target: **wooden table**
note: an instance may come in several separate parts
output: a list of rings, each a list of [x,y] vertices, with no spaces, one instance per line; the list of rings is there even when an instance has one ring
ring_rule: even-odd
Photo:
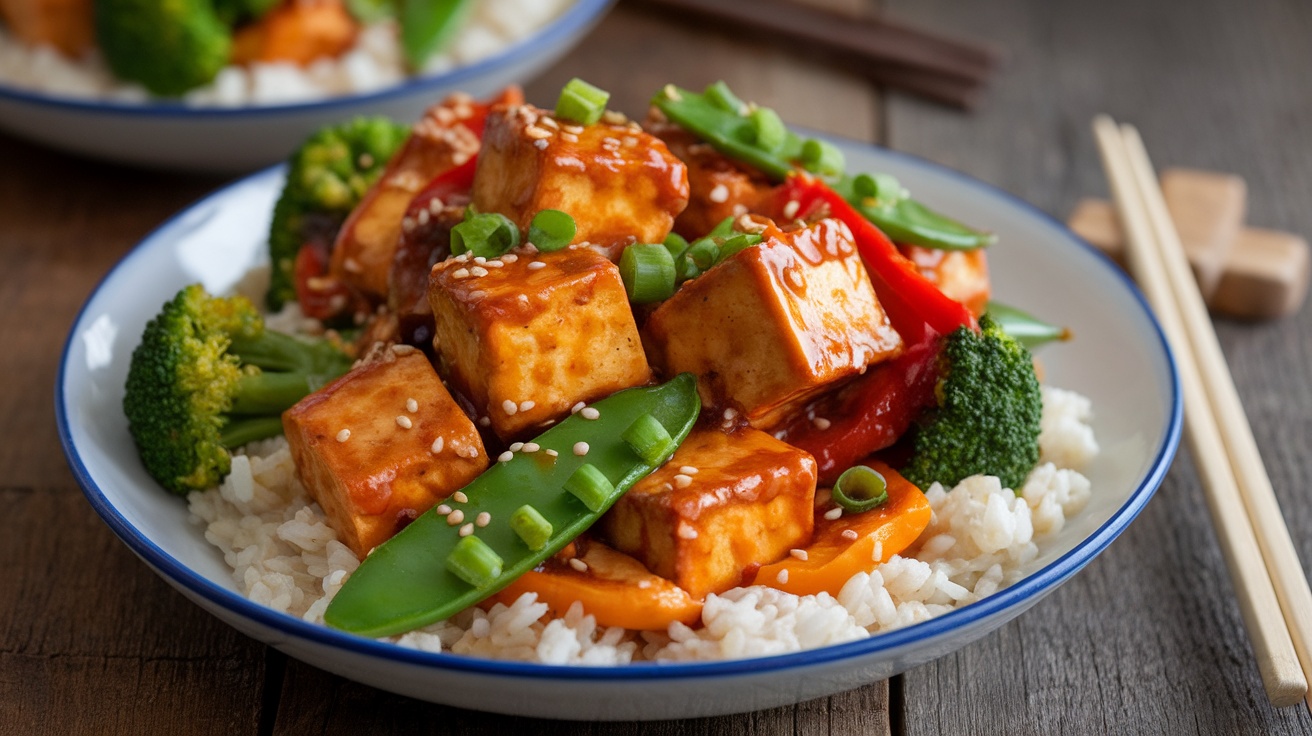
[[[1154,501],[1119,541],[1039,606],[981,642],[899,677],[838,696],[765,712],[675,723],[583,725],[493,716],[409,700],[328,675],[245,638],[186,601],[137,561],[92,512],[65,466],[50,409],[57,360],[69,325],[91,288],[149,229],[222,181],[212,178],[139,171],[92,163],[0,136],[0,333],[8,346],[0,355],[0,734],[535,733],[1008,733],[1108,732],[1309,733],[1312,718],[1304,707],[1275,710],[1266,703],[1191,463],[1183,452]],[[1248,178],[1253,223],[1312,235],[1312,7],[1297,0],[1239,3],[1108,0],[1103,2],[890,0],[884,9],[905,20],[994,40],[1010,49],[1010,62],[978,111],[967,115],[874,88],[856,76],[816,62],[808,52],[675,24],[649,11],[620,7],[573,53],[528,87],[530,99],[549,105],[564,79],[577,74],[616,92],[613,106],[641,115],[647,94],[669,80],[693,88],[722,77],[745,97],[778,108],[793,122],[918,154],[978,176],[1062,218],[1079,196],[1106,193],[1087,122],[1099,110],[1139,125],[1158,163],[1231,170]],[[1312,314],[1307,311],[1267,324],[1218,323],[1219,333],[1303,559],[1312,562],[1311,431]],[[828,0],[831,5],[859,12],[877,11],[875,2]]]

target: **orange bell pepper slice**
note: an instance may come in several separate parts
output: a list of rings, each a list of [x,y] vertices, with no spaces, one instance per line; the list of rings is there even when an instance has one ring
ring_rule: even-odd
[[[811,544],[805,548],[805,558],[790,556],[778,562],[759,568],[754,582],[798,595],[813,595],[824,591],[836,596],[847,581],[856,573],[869,571],[910,546],[929,524],[932,512],[928,501],[920,489],[884,463],[872,460],[864,463],[882,474],[886,481],[888,500],[876,508],[857,514],[846,514],[834,520],[825,519],[824,513],[834,506],[817,510],[814,535]]]

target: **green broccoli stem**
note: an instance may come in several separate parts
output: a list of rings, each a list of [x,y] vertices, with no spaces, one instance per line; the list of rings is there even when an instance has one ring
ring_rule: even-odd
[[[329,343],[322,341],[311,342],[275,331],[265,331],[255,337],[233,336],[229,352],[237,356],[243,364],[256,366],[266,371],[293,371],[302,373],[311,378],[329,379],[345,372],[350,366],[351,360]]]
[[[318,388],[318,377],[299,372],[268,372],[249,373],[240,377],[233,395],[231,408],[228,413],[232,415],[261,416],[278,415]]]
[[[283,433],[283,427],[280,416],[271,417],[239,418],[229,422],[220,432],[220,441],[223,446],[230,449],[234,449],[254,441],[274,437]]]

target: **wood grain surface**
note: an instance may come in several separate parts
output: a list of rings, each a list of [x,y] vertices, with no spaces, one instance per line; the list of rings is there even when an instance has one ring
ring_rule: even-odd
[[[301,664],[238,634],[175,593],[119,543],[83,499],[60,450],[52,412],[53,383],[66,332],[87,294],[117,260],[156,225],[224,180],[129,169],[82,160],[0,135],[0,456],[0,734],[381,734],[404,733],[799,734],[1310,733],[1312,718],[1305,708],[1273,709],[1266,703],[1188,458],[1178,459],[1157,497],[1124,535],[1086,569],[1021,618],[968,648],[887,682],[788,708],[717,718],[651,723],[578,724],[503,717],[424,703],[369,688]],[[530,99],[549,105],[562,82],[577,74],[615,92],[613,107],[641,116],[648,94],[670,80],[692,88],[722,77],[745,97],[780,109],[791,122],[923,155],[997,184],[1061,219],[1080,196],[1106,194],[1087,125],[1100,110],[1138,125],[1158,163],[1238,172],[1250,183],[1250,223],[1312,235],[1312,4],[1295,0],[1246,3],[1109,0],[1102,2],[892,0],[884,5],[896,18],[1004,44],[1010,59],[978,111],[969,116],[873,88],[861,78],[814,60],[813,54],[710,29],[691,28],[621,4],[580,47],[527,87]],[[1312,469],[1311,317],[1306,309],[1290,319],[1261,325],[1220,321],[1221,338],[1306,567],[1312,556],[1312,507],[1305,501]],[[827,0],[825,6],[872,13],[875,2]]]

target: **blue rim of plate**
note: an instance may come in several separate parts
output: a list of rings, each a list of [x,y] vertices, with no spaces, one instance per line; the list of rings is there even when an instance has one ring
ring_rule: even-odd
[[[1076,246],[1092,254],[1113,273],[1132,295],[1156,336],[1170,376],[1170,414],[1166,432],[1145,477],[1107,521],[1067,553],[1009,587],[963,607],[913,625],[850,642],[766,657],[712,662],[678,663],[640,662],[617,666],[549,665],[487,659],[409,649],[388,642],[360,637],[284,614],[254,602],[195,573],[138,532],[104,496],[74,448],[64,399],[65,376],[70,350],[88,307],[115,273],[180,218],[200,206],[254,180],[273,175],[281,166],[271,167],[241,179],[203,197],[156,228],[139,243],[97,284],[73,323],[60,362],[55,395],[57,429],[67,461],[89,502],[111,529],[129,548],[172,582],[221,607],[284,634],[320,645],[407,664],[493,676],[585,681],[616,679],[628,681],[658,681],[683,678],[718,678],[813,666],[894,651],[950,634],[954,630],[1004,614],[1013,607],[1046,594],[1079,571],[1121,534],[1143,509],[1165,477],[1181,439],[1182,401],[1176,362],[1161,327],[1137,286],[1111,261],[1053,217],[1016,196],[963,173],[918,156],[835,136],[826,136],[847,146],[863,147],[955,179],[994,199],[1049,224]]]
[[[554,20],[500,52],[471,64],[433,75],[411,77],[397,85],[373,92],[338,96],[300,103],[232,107],[188,105],[182,102],[164,101],[130,102],[49,95],[0,83],[0,101],[9,101],[90,113],[147,117],[213,119],[324,111],[340,107],[379,103],[406,96],[427,89],[459,88],[469,80],[500,68],[513,65],[537,54],[544,44],[551,46],[556,40],[582,32],[599,20],[615,0],[578,0]]]

